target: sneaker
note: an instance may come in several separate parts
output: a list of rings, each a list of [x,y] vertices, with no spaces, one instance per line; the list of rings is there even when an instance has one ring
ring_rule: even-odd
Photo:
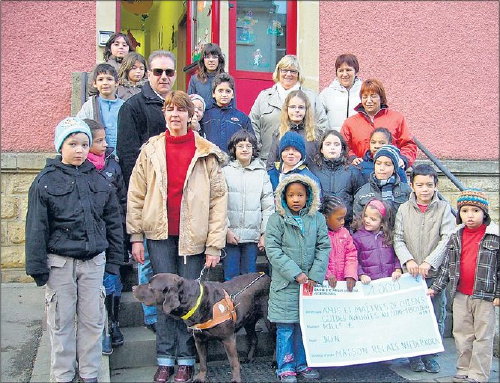
[[[85,383],[98,383],[98,381],[97,377],[93,378],[81,378],[82,382]]]
[[[414,372],[422,372],[426,370],[425,367],[425,366],[420,356],[416,357],[413,357],[409,358],[409,362],[410,370]]]
[[[316,380],[320,378],[320,375],[318,371],[314,369],[307,367],[307,368],[303,370],[298,372],[298,375],[302,377],[307,380]]]
[[[293,383],[297,382],[297,378],[295,373],[293,372],[284,372],[278,376],[280,381],[282,382]]]
[[[466,382],[466,381],[468,377],[469,376],[461,374],[457,374],[453,376],[452,381],[455,383],[461,383]]]
[[[119,326],[119,322],[112,322],[111,325],[111,338],[112,346],[115,347],[123,345],[124,342],[124,338]]]
[[[434,359],[422,359],[425,369],[426,372],[431,373],[438,373],[440,370],[440,366],[436,360]]]
[[[174,382],[191,382],[193,375],[194,370],[194,366],[183,365],[179,365],[179,366],[176,373],[174,377]]]
[[[103,333],[102,338],[102,354],[105,355],[111,355],[113,352],[111,336],[108,334]]]
[[[150,323],[152,324],[147,324],[145,325],[147,329],[151,330],[152,332],[156,333],[156,323]]]
[[[172,366],[158,366],[157,370],[154,376],[154,382],[157,383],[164,383],[168,381],[170,377],[174,374],[174,367]]]
[[[467,377],[465,380],[465,382],[470,383],[479,383],[481,382],[477,380],[472,378]]]

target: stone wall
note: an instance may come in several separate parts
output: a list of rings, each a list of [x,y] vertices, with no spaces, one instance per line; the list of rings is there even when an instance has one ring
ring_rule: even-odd
[[[30,281],[31,279],[25,275],[24,268],[25,255],[24,251],[25,219],[27,208],[28,190],[34,178],[44,166],[47,158],[53,157],[55,153],[2,153],[1,158],[1,253],[2,281]],[[492,161],[444,161],[445,164],[460,181],[467,187],[478,187],[487,191],[490,201],[492,218],[497,222],[499,221],[499,163]],[[454,206],[459,191],[445,176],[440,176],[439,190]],[[417,161],[420,163],[429,161]]]

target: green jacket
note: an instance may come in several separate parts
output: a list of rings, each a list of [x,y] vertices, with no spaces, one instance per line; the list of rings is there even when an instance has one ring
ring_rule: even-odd
[[[276,190],[276,212],[272,214],[268,221],[265,238],[266,248],[266,253],[272,266],[272,277],[270,290],[268,318],[271,322],[286,323],[299,323],[299,285],[294,278],[304,271],[308,278],[317,282],[322,282],[325,277],[331,247],[324,216],[318,212],[320,202],[319,197],[319,190],[315,182],[308,177],[298,174],[294,174],[284,179],[278,186]],[[303,223],[304,231],[300,229],[299,225],[292,215],[286,203],[284,192],[287,185],[294,182],[300,182],[306,185],[308,190],[308,196],[305,208],[301,210],[300,217]]]

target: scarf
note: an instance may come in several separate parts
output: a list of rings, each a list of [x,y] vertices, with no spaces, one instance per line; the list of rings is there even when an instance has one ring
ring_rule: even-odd
[[[288,95],[290,93],[295,90],[299,90],[300,88],[300,84],[298,81],[297,84],[288,89],[285,89],[281,84],[277,83],[276,86],[280,100],[280,101],[284,102],[284,101]]]
[[[89,152],[87,158],[96,168],[96,169],[100,171],[100,170],[104,169],[105,165],[105,153],[101,155],[100,156],[93,153]]]
[[[381,191],[381,196],[384,201],[394,201],[393,190],[396,184],[396,179],[395,175],[392,175],[389,179],[385,180],[380,180],[376,178],[374,172],[370,175],[380,189]]]

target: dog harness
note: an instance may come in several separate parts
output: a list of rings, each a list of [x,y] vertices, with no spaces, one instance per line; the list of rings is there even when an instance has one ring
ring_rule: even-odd
[[[228,320],[231,320],[236,323],[237,317],[233,302],[228,293],[224,289],[224,298],[213,305],[213,309],[212,318],[205,322],[193,325],[187,328],[194,330],[200,330],[209,329],[214,327]],[[199,307],[199,302],[187,313],[192,315],[191,311],[197,311],[194,309]],[[202,291],[199,297],[199,301],[201,301]],[[203,288],[202,284],[199,285]]]

